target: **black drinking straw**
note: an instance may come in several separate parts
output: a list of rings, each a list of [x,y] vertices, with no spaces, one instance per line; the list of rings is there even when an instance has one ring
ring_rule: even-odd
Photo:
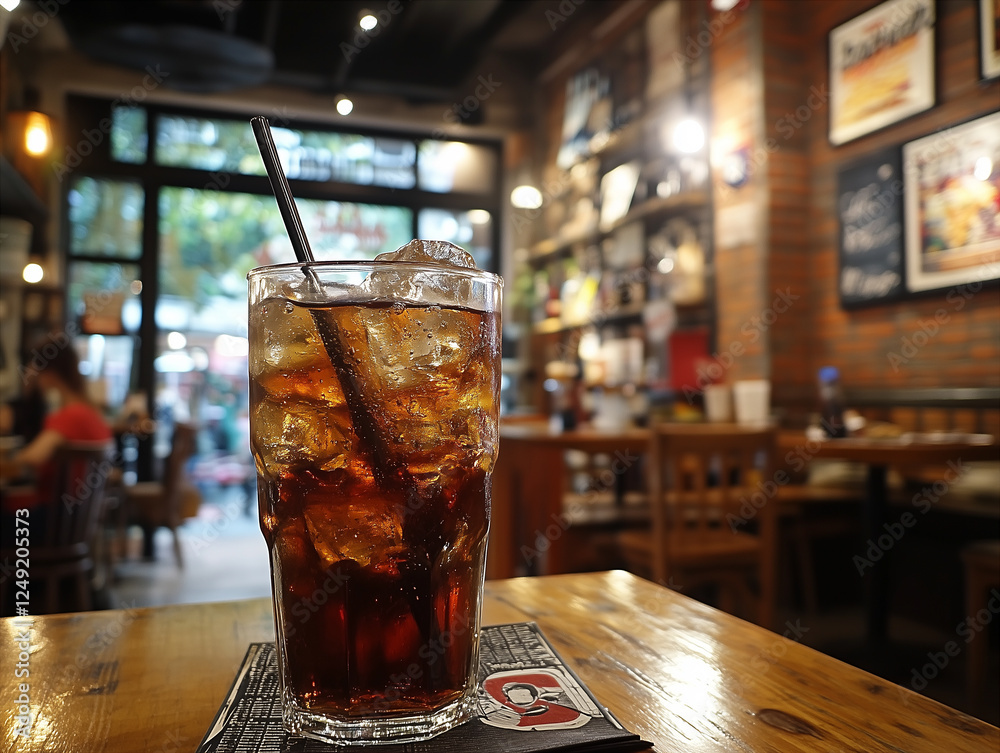
[[[373,476],[384,490],[395,485],[410,491],[406,509],[418,514],[426,501],[416,489],[406,464],[391,452],[364,397],[364,389],[355,370],[348,362],[336,322],[327,310],[312,308],[311,314],[340,383],[355,432],[371,456]],[[251,118],[251,124],[283,220],[297,259],[302,264],[305,276],[317,294],[321,292],[321,282],[310,264],[315,261],[286,177],[282,171],[267,118],[262,115]],[[416,553],[420,552],[425,562],[407,573],[404,566],[404,578],[411,585],[406,590],[410,601],[412,614],[425,641],[430,645],[439,645],[441,631],[434,618],[432,599],[420,600],[419,593],[431,593],[430,581],[431,564],[423,538],[422,528],[416,524],[419,514],[404,515],[403,538],[413,547],[415,560],[419,558]],[[425,681],[434,687],[440,682],[444,667],[434,664]],[[358,625],[354,622],[348,626],[353,634]]]
[[[282,170],[268,120],[265,116],[255,116],[250,121],[266,171],[297,260],[304,264],[313,263],[315,259],[303,227],[300,215],[295,204],[287,178]],[[306,272],[315,280],[311,270]]]
[[[312,308],[311,313],[319,334],[339,380],[356,434],[371,455],[374,475],[381,484],[394,472],[400,473],[401,464],[393,455],[383,437],[365,399],[363,387],[355,370],[348,362],[338,326],[327,310]],[[286,177],[281,167],[267,118],[263,116],[255,116],[250,121],[283,220],[297,260],[303,264],[303,272],[316,296],[323,290],[319,279],[311,265],[315,259],[306,235]]]

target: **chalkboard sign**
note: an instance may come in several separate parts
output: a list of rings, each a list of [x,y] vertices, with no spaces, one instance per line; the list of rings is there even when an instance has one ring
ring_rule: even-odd
[[[840,261],[839,286],[841,306],[845,308],[893,300],[904,295],[903,228],[903,178],[901,168],[901,148],[895,147],[874,154],[840,171],[838,178],[837,211],[839,222],[839,255]]]

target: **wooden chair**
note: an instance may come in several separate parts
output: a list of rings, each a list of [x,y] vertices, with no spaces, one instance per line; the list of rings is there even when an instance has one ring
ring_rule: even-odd
[[[181,509],[183,498],[185,475],[185,464],[194,452],[196,439],[196,430],[191,424],[177,423],[174,428],[170,452],[166,459],[162,481],[141,482],[123,488],[130,520],[143,528],[148,555],[152,554],[151,548],[153,535],[158,527],[167,527],[172,532],[174,553],[179,567],[184,567],[178,530],[183,521]]]
[[[815,619],[819,611],[819,590],[817,586],[817,567],[812,550],[819,540],[840,537],[860,537],[861,510],[865,500],[865,489],[816,486],[811,484],[786,484],[779,486],[776,498],[777,535],[779,552],[792,555],[795,561],[793,566],[781,565],[780,572],[790,582],[793,569],[799,581],[806,614]]]
[[[31,509],[29,520],[30,540],[31,612],[36,613],[53,613],[72,610],[87,611],[92,608],[91,579],[95,567],[93,549],[103,505],[106,479],[113,468],[110,458],[111,447],[106,443],[88,443],[66,443],[58,451],[52,466],[55,476],[46,485],[52,496]],[[71,605],[60,601],[60,588],[67,578],[75,582],[75,600]],[[0,557],[5,562],[15,562],[15,551],[4,551]],[[12,577],[1,580],[5,589],[14,585]],[[38,597],[39,591],[45,596],[41,603]],[[1,602],[7,605],[7,593]]]
[[[991,589],[1000,588],[1000,540],[984,540],[968,545],[961,554],[965,567],[966,614],[974,619],[983,611],[989,612]],[[966,683],[968,699],[973,704],[981,704],[984,690],[988,657],[989,639],[989,630],[985,629],[975,635],[966,649],[967,672]]]
[[[731,612],[738,601],[746,605],[756,600],[756,609],[746,611],[761,625],[771,627],[775,606],[775,505],[763,504],[758,509],[746,506],[760,490],[758,484],[771,478],[775,437],[774,429],[743,428],[732,425],[669,425],[653,427],[650,457],[650,502],[652,509],[652,529],[623,532],[618,539],[627,562],[652,574],[654,580],[679,589],[694,588],[709,582],[719,586],[720,607]],[[752,598],[755,585],[758,598]]]

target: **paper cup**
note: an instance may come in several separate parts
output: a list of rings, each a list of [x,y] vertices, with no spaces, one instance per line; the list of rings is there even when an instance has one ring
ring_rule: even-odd
[[[733,386],[735,409],[737,423],[744,425],[764,425],[768,423],[770,404],[770,380],[743,380],[735,382]]]
[[[706,419],[710,422],[732,422],[732,405],[731,390],[728,385],[707,385],[704,390],[704,406]]]

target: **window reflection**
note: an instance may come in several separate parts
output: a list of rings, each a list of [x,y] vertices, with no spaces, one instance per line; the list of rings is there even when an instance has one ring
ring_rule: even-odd
[[[497,167],[496,152],[485,147],[459,142],[428,140],[421,142],[419,150],[418,171],[419,187],[425,190],[440,193],[452,192],[489,193],[493,188]]]
[[[281,163],[288,177],[294,180],[329,181],[407,189],[415,187],[416,146],[413,141],[343,133],[272,127],[272,133]],[[159,118],[156,159],[161,165],[254,175],[266,174],[249,124],[239,121],[163,115]]]
[[[418,216],[418,237],[426,239],[445,240],[463,247],[472,255],[480,269],[492,269],[492,217],[486,210],[476,209],[463,212],[440,209],[423,209]]]
[[[138,183],[81,177],[74,180],[68,193],[71,253],[106,256],[119,256],[127,258],[138,258],[141,253],[142,219],[144,198],[143,188]]]
[[[111,148],[111,157],[116,161],[135,164],[142,164],[146,162],[148,142],[147,129],[147,113],[144,108],[119,106],[112,109]]]
[[[76,261],[68,267],[67,295],[70,313],[83,332],[108,335],[137,332],[141,321],[141,306],[137,295],[141,290],[138,265]]]

